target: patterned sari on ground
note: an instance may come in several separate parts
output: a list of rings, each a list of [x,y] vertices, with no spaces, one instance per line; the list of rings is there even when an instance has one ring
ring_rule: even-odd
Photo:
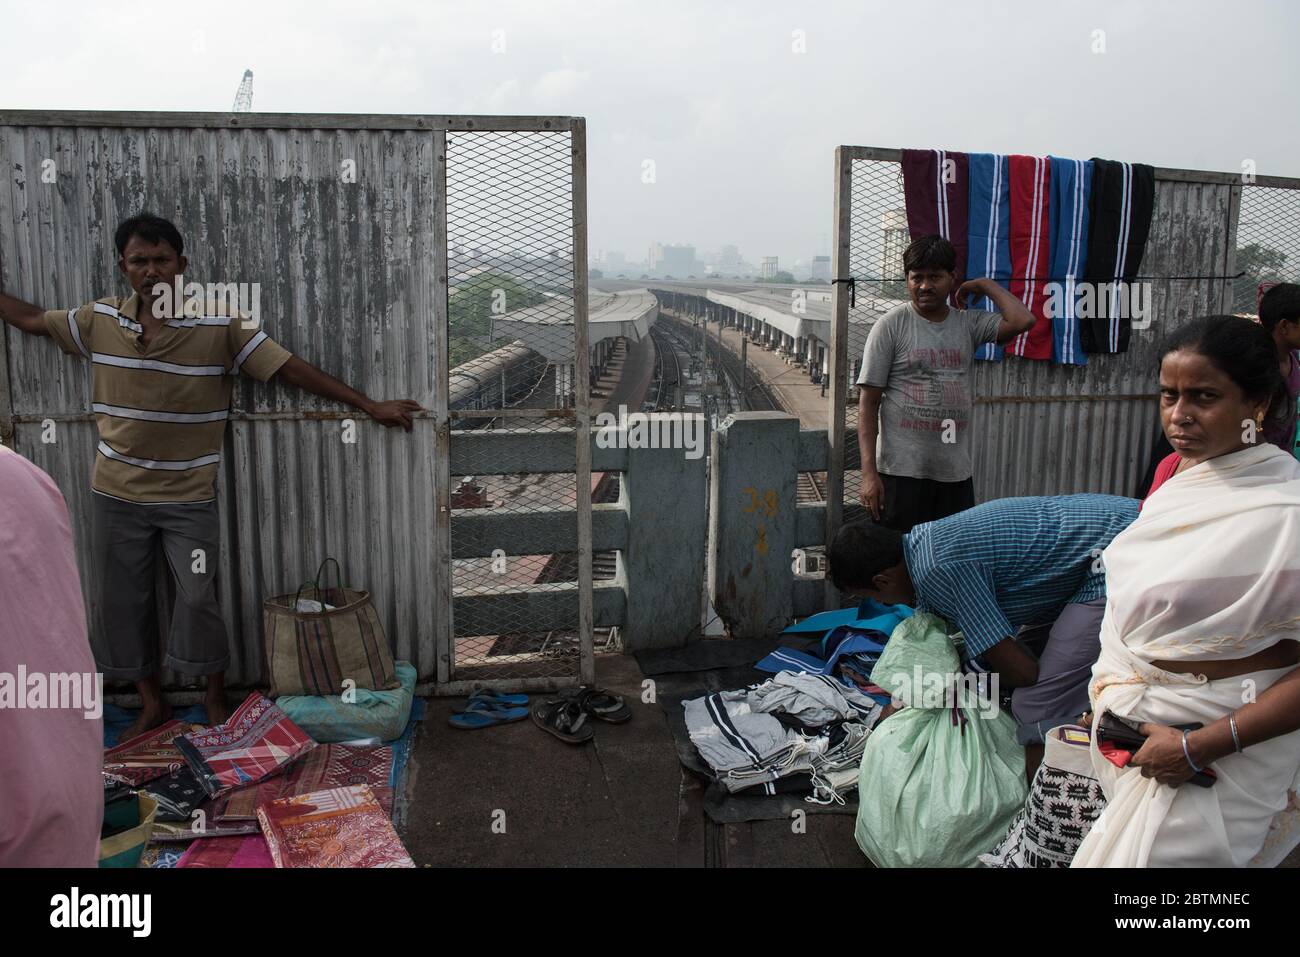
[[[1101,652],[1090,689],[1096,723],[1107,710],[1127,719],[1169,725],[1198,722],[1208,725],[1254,699],[1294,668],[1273,669],[1220,680],[1159,670],[1149,663],[1158,660],[1210,661],[1246,658],[1285,640],[1300,640],[1300,463],[1273,446],[1259,445],[1205,462],[1173,477],[1146,501],[1141,516],[1105,550],[1108,602],[1101,632]],[[1293,818],[1300,765],[1300,730],[1253,745],[1213,763],[1218,782],[1208,789],[1188,784],[1173,788],[1141,776],[1138,768],[1117,769],[1092,748],[1092,764],[1109,802],[1074,857],[1073,866],[1180,867],[1276,865],[1300,837]]]

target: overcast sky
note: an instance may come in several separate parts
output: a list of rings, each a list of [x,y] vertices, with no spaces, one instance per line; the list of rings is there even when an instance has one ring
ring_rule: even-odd
[[[108,110],[228,110],[245,67],[255,72],[254,111],[578,114],[588,119],[590,251],[617,250],[640,260],[651,241],[693,243],[703,252],[734,242],[749,261],[777,254],[784,265],[830,251],[833,147],[844,144],[1103,157],[1175,167],[1234,170],[1253,158],[1260,173],[1299,176],[1300,4],[1288,2],[860,2],[522,2],[220,2],[201,5],[143,0],[129,4],[66,0],[54,6],[2,0],[0,108]],[[655,183],[641,182],[646,159],[655,163]],[[504,53],[491,49],[497,31],[504,31]]]

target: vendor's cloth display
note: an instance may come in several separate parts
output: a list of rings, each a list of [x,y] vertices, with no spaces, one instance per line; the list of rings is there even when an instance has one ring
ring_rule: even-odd
[[[1006,835],[994,850],[979,857],[981,863],[990,867],[1006,869],[1033,868],[1068,868],[1080,844],[1104,808],[1106,801],[1093,770],[1089,751],[1090,736],[1086,728],[1067,725],[1052,729],[1046,734],[1044,755],[1035,775],[1026,804],[1016,815]]]
[[[388,788],[393,768],[393,749],[385,746],[353,746],[338,744],[323,744],[309,752],[280,775],[273,776],[258,784],[232,790],[215,799],[213,815],[219,822],[232,822],[238,820],[256,821],[256,809],[260,804],[297,794],[356,784],[366,784],[376,791]]]
[[[1101,629],[1101,649],[1090,688],[1094,717],[1092,765],[1109,802],[1072,863],[1077,867],[1225,867],[1280,860],[1300,831],[1278,825],[1291,815],[1300,767],[1300,730],[1255,743],[1212,763],[1217,780],[1211,787],[1164,785],[1133,767],[1116,768],[1096,748],[1096,725],[1107,711],[1129,722],[1172,726],[1195,722],[1208,725],[1243,707],[1243,687],[1259,695],[1295,670],[1294,665],[1216,680],[1156,668],[1152,661],[1206,661],[1244,659],[1300,634],[1300,463],[1275,446],[1262,444],[1208,460],[1168,479],[1145,503],[1140,516],[1102,553],[1107,573],[1108,602]]]
[[[366,785],[354,785],[297,795],[267,803],[257,809],[258,819],[276,868],[345,867],[368,868],[415,867],[375,794]]]
[[[249,836],[204,838],[194,841],[179,858],[174,866],[181,868],[235,869],[244,868],[274,868],[274,864],[266,841],[260,832]]]
[[[208,795],[213,797],[233,788],[256,783],[276,773],[316,746],[316,742],[291,721],[280,708],[258,692],[252,692],[224,724],[182,736],[177,743],[190,769]]]
[[[981,697],[974,682],[962,678],[958,654],[941,618],[919,612],[897,627],[872,673],[872,679],[905,707],[879,724],[867,741],[860,767],[858,816],[855,834],[860,848],[879,867],[974,867],[980,854],[995,845],[1025,801],[1024,749],[1016,743],[1014,721],[993,702]]]
[[[856,767],[871,729],[882,711],[881,706],[855,689],[827,676],[783,671],[770,680],[749,688],[721,692],[683,701],[686,726],[692,743],[724,788],[733,793],[755,788],[768,795],[783,792],[780,781],[803,775],[801,790],[811,789],[813,800],[842,802],[844,793],[854,789],[853,775],[843,773]]]
[[[198,730],[203,726],[175,720],[170,720],[155,728],[147,731],[106,751],[104,757],[104,775],[107,783],[117,783],[138,787],[183,767],[186,763],[174,741],[183,734]]]

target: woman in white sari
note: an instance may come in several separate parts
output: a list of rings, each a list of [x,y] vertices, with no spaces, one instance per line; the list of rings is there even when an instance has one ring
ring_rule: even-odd
[[[1108,599],[1090,692],[1093,710],[1092,764],[1109,802],[1076,854],[1072,866],[1218,866],[1275,865],[1300,839],[1295,790],[1300,769],[1300,532],[1300,463],[1255,433],[1283,387],[1272,345],[1260,326],[1239,317],[1218,316],[1195,320],[1172,335],[1159,370],[1162,427],[1181,460],[1174,474],[1145,502],[1141,516],[1104,551]],[[1148,739],[1124,770],[1110,763],[1096,748],[1096,725],[1107,711],[1138,725]],[[1218,780],[1208,789],[1187,782],[1200,768],[1212,768]],[[1204,727],[1183,734],[1172,726],[1194,722]]]

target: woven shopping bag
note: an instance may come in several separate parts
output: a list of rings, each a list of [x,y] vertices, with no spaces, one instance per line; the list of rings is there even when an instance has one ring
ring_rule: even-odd
[[[336,560],[328,557],[320,566],[315,580],[300,587],[296,594],[271,597],[264,602],[264,633],[271,699],[282,695],[342,695],[350,688],[370,690],[393,690],[399,686],[392,653],[368,591],[342,587],[341,568]],[[336,588],[323,588],[322,577],[331,562],[336,568]]]

